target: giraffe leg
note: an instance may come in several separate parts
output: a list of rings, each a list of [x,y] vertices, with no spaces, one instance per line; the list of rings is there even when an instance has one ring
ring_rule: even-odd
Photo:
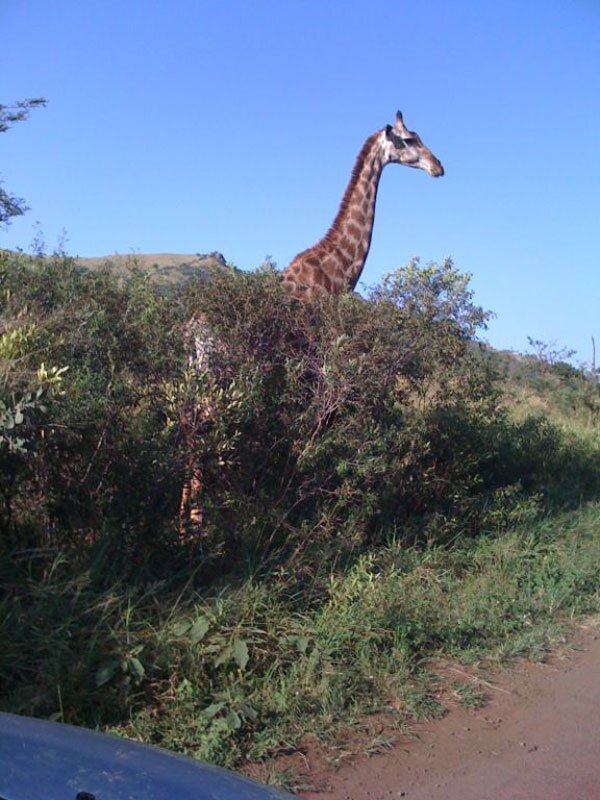
[[[179,539],[183,542],[196,538],[201,535],[204,516],[204,511],[201,501],[203,486],[201,473],[194,459],[190,457],[186,466],[184,481],[182,488],[179,512]]]
[[[190,479],[189,518],[190,526],[195,535],[202,533],[202,529],[204,516],[204,511],[201,500],[203,489],[202,475],[196,464],[191,473]]]
[[[180,502],[179,513],[179,538],[183,541],[187,536],[187,521],[190,516],[190,499],[191,493],[190,470],[190,464],[189,461],[186,467]]]
[[[199,417],[206,419],[209,415],[208,410],[196,407],[191,415],[186,415],[182,423],[187,452],[187,456],[179,510],[179,538],[181,542],[188,542],[201,536],[203,531],[204,511],[201,500],[204,487],[202,472],[196,457],[197,442],[196,438],[197,434],[196,429]]]

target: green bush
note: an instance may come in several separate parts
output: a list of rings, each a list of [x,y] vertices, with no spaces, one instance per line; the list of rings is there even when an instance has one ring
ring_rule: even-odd
[[[131,574],[160,576],[188,557],[178,542],[178,502],[190,445],[203,476],[205,520],[201,538],[189,543],[203,581],[210,581],[215,571],[274,558],[303,572],[337,562],[403,529],[407,540],[424,535],[438,539],[510,523],[542,499],[577,501],[591,491],[598,456],[568,443],[559,429],[537,418],[514,423],[502,407],[497,373],[477,337],[489,316],[474,303],[467,279],[448,262],[421,267],[417,261],[385,278],[366,300],[352,294],[301,305],[284,294],[276,273],[268,268],[255,274],[220,269],[209,283],[198,281],[166,296],[135,268],[125,281],[105,272],[82,276],[66,256],[31,259],[18,255],[1,262],[0,283],[2,301],[0,456],[3,460],[0,518],[11,548],[51,547],[78,551],[84,561],[91,557],[98,576],[118,568]],[[209,368],[189,370],[183,345],[185,324],[197,314],[213,340]],[[210,412],[199,416],[194,443],[181,436],[180,420],[199,402]]]
[[[205,551],[253,554],[281,546],[288,555],[316,548],[321,560],[328,551],[332,557],[379,538],[415,516],[449,509],[459,495],[466,503],[477,484],[479,464],[488,455],[477,451],[478,439],[456,437],[457,426],[466,431],[496,419],[498,402],[493,373],[474,342],[475,332],[484,326],[487,315],[473,303],[466,279],[448,263],[421,268],[416,262],[386,279],[366,301],[357,296],[325,297],[304,307],[283,294],[276,275],[222,274],[198,294],[191,290],[185,300],[189,309],[199,311],[220,344],[212,355],[213,369],[189,377],[194,395],[205,398],[213,414],[199,424],[197,457],[205,480],[206,529]]]
[[[4,500],[0,523],[11,534],[12,547],[88,548],[109,536],[114,547],[127,547],[134,539],[138,557],[150,547],[160,548],[170,528],[176,502],[177,475],[181,471],[175,434],[165,424],[165,387],[182,358],[180,341],[174,329],[173,305],[159,295],[142,274],[133,274],[127,283],[119,283],[107,273],[83,278],[69,259],[60,256],[32,261],[21,256],[4,260],[0,268],[1,312],[3,339],[27,338],[19,353],[0,348],[0,367],[2,371],[2,399],[5,409],[34,392],[37,406],[28,410],[26,443],[21,452],[8,452],[11,462],[3,472],[0,487]],[[39,390],[60,377],[60,390],[41,409]],[[49,373],[43,380],[38,375],[44,363]]]

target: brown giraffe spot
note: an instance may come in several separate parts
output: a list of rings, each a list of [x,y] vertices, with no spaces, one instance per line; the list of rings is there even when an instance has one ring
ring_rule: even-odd
[[[346,230],[346,234],[354,240],[359,240],[361,233],[361,228],[352,222],[347,225]]]
[[[351,259],[356,249],[356,242],[351,240],[345,235],[341,240],[339,246],[341,251],[347,256]]]
[[[342,257],[341,261],[340,268],[345,275],[352,267],[352,265],[356,257],[356,250],[350,250],[342,252]]]
[[[338,267],[333,274],[333,280],[337,283],[345,284],[348,279],[346,274],[346,270],[342,269],[342,267]]]
[[[314,275],[315,270],[306,266],[308,265],[303,265],[296,271],[296,277],[299,282],[309,286],[313,282],[312,279]]]
[[[359,225],[364,225],[366,221],[366,217],[362,210],[358,208],[353,208],[350,214],[351,219]]]
[[[327,273],[323,272],[320,277],[321,277],[321,284],[326,291],[326,292],[331,293],[332,289],[332,281]]]

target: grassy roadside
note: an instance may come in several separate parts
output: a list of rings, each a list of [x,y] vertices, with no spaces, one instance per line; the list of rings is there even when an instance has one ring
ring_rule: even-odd
[[[174,595],[159,585],[135,594],[118,585],[98,593],[83,575],[75,581],[61,578],[61,564],[48,571],[46,583],[31,586],[31,594],[2,609],[2,640],[13,644],[2,660],[14,670],[39,669],[41,647],[45,674],[3,696],[2,707],[107,729],[231,767],[243,757],[260,758],[312,731],[321,736],[373,710],[393,709],[399,720],[437,713],[426,659],[442,654],[464,662],[541,657],[575,617],[600,611],[600,505],[591,505],[577,512],[549,517],[512,532],[458,541],[451,547],[411,548],[394,542],[360,558],[347,573],[315,585],[311,593],[296,594],[291,577],[281,574],[259,582],[252,579],[201,598],[190,590]],[[16,636],[13,626],[28,628],[29,639]]]

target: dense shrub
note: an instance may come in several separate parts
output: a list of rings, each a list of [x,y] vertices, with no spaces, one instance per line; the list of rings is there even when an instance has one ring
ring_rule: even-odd
[[[218,269],[210,283],[198,282],[165,296],[138,270],[125,281],[105,272],[82,276],[67,257],[29,259],[17,255],[2,262],[0,277],[2,303],[0,441],[0,517],[6,549],[65,548],[91,559],[98,573],[115,566],[131,574],[167,574],[179,559],[201,561],[204,582],[220,569],[272,556],[300,571],[333,562],[391,535],[441,537],[507,523],[542,497],[560,498],[561,473],[567,461],[571,499],[583,496],[597,467],[593,452],[582,460],[554,426],[534,419],[512,423],[500,401],[496,373],[477,337],[489,316],[474,303],[467,279],[450,262],[422,267],[417,261],[389,276],[364,299],[354,295],[299,304],[284,293],[275,272],[268,268],[254,274]],[[192,447],[203,478],[204,527],[201,536],[182,547],[177,538],[178,503],[190,441],[181,437],[180,421],[199,402],[209,412],[200,416]],[[213,341],[210,366],[200,372],[189,369],[183,345],[185,322],[199,314]]]
[[[186,297],[189,308],[200,311],[220,345],[213,355],[213,368],[190,378],[198,395],[207,398],[212,414],[198,429],[198,457],[206,484],[207,532],[205,549],[214,554],[221,545],[235,550],[264,551],[278,544],[290,555],[317,545],[321,559],[327,550],[335,554],[377,538],[414,516],[448,509],[457,493],[467,497],[477,484],[477,465],[483,455],[472,450],[479,443],[451,435],[458,425],[466,430],[495,417],[497,406],[493,375],[474,343],[475,333],[485,324],[486,314],[473,303],[466,279],[449,263],[422,268],[416,263],[386,279],[366,301],[357,296],[327,297],[305,306],[289,300],[281,290],[276,275],[222,274],[204,292]]]
[[[143,275],[134,273],[128,282],[120,284],[106,272],[83,278],[70,260],[60,256],[32,261],[21,256],[1,262],[0,283],[2,302],[2,342],[20,340],[19,352],[0,351],[2,373],[1,398],[7,408],[34,393],[35,403],[23,411],[18,427],[23,443],[19,451],[5,446],[0,451],[4,460],[0,488],[4,502],[0,522],[14,547],[83,547],[106,537],[119,549],[134,537],[137,545],[159,546],[169,527],[176,500],[178,472],[176,438],[165,424],[165,386],[181,359],[181,346],[175,330],[172,304],[156,292]],[[48,401],[38,396],[41,365],[61,382]]]

